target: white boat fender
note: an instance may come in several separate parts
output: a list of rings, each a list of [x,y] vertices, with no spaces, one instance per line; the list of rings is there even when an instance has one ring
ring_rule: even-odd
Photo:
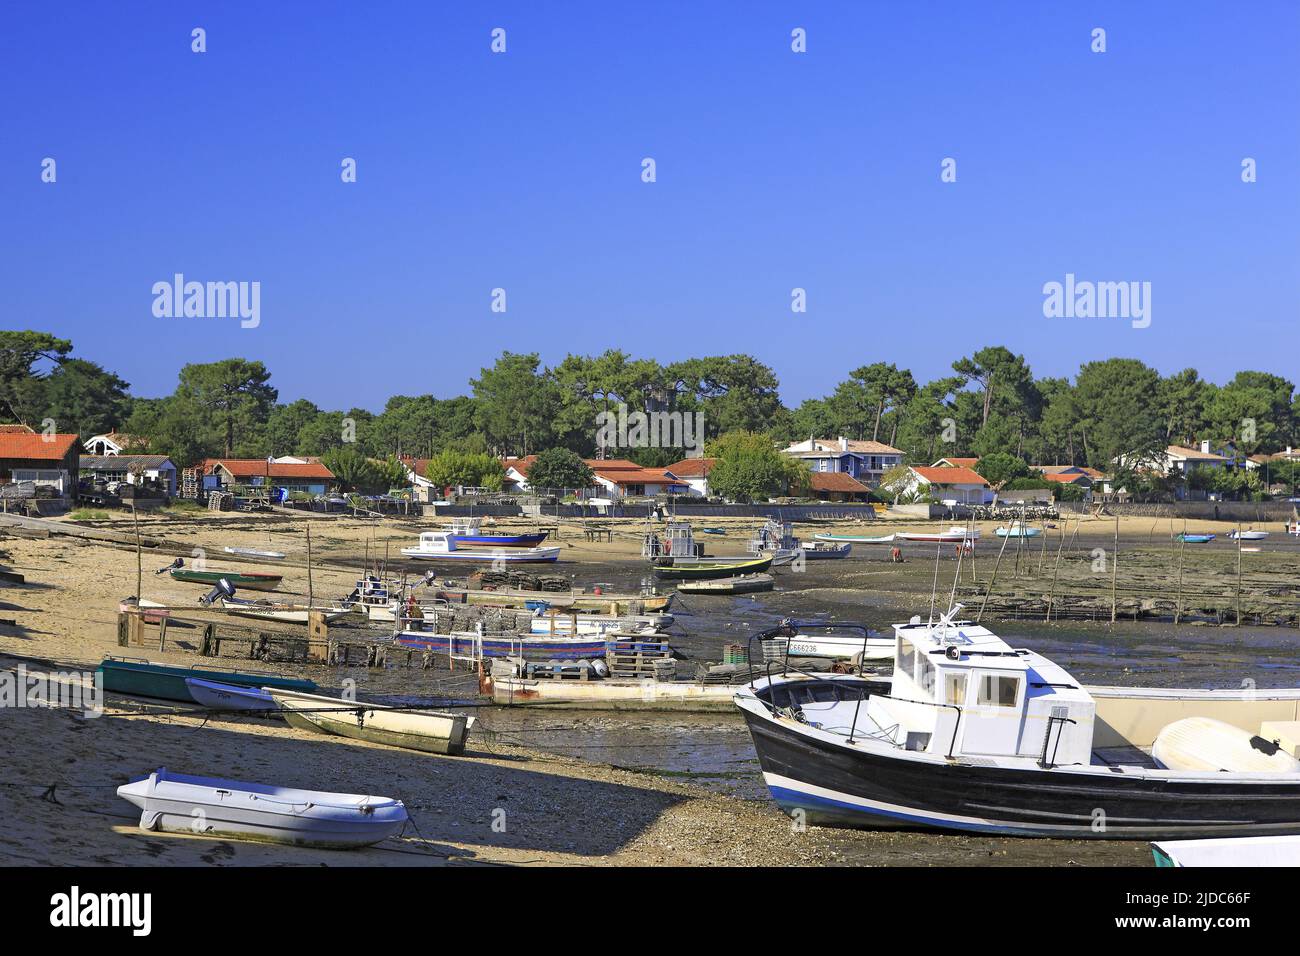
[[[602,659],[597,659],[592,661],[590,667],[595,676],[602,679],[608,677],[610,672],[606,661]]]

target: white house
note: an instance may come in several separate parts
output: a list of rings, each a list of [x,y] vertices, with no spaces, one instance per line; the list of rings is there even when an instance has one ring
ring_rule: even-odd
[[[882,474],[901,464],[904,452],[878,441],[862,440],[851,440],[841,436],[835,439],[819,439],[813,438],[792,444],[783,449],[783,453],[801,459],[813,472],[843,472],[871,487],[878,486]]]
[[[910,466],[908,481],[897,492],[904,494],[929,494],[939,501],[954,501],[958,503],[972,505],[983,504],[992,500],[992,492],[987,481],[972,469],[961,467],[938,467]]]
[[[681,495],[690,493],[689,486],[666,469],[647,468],[629,460],[619,459],[585,459],[585,463],[592,469],[596,486],[588,492],[614,500],[630,497],[650,497],[669,494]],[[521,458],[505,458],[502,463],[506,469],[505,486],[508,490],[529,491],[533,488],[528,479],[528,473],[537,456],[526,456]]]
[[[708,483],[708,474],[716,463],[717,458],[709,458],[700,457],[683,459],[668,466],[663,470],[686,485],[689,494],[699,497],[708,497],[710,493]]]
[[[1230,467],[1235,459],[1211,451],[1211,442],[1206,440],[1200,443],[1200,448],[1196,449],[1173,445],[1168,446],[1164,454],[1162,463],[1166,474],[1186,478],[1194,471],[1200,469],[1216,469]]]

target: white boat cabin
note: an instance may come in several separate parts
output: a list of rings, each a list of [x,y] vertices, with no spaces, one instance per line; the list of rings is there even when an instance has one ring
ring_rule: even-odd
[[[895,628],[895,662],[890,695],[867,698],[865,734],[905,749],[949,757],[1031,758],[1052,765],[1087,765],[1091,762],[1095,708],[1093,698],[1061,667],[1030,651],[1013,649],[984,626],[953,619],[960,605],[936,623],[923,623],[918,616]]]
[[[446,554],[456,550],[456,534],[451,531],[444,530],[440,531],[426,531],[421,533],[416,548],[412,549],[403,549],[404,552],[417,551],[421,553],[440,554]]]

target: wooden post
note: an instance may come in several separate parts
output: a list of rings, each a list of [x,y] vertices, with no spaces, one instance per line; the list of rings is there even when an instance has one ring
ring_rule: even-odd
[[[165,649],[166,636],[168,627],[169,617],[164,615],[159,623],[159,638],[158,649],[162,653]]]
[[[1241,532],[1241,525],[1239,520],[1237,528],[1237,552],[1236,575],[1235,621],[1239,627],[1241,623],[1241,604],[1242,582],[1242,555]]]
[[[1045,623],[1050,622],[1054,599],[1054,593],[1058,578],[1062,554],[1065,542],[1065,527],[1062,526],[1054,570],[1053,578],[1048,597],[1045,616]]]
[[[306,527],[307,549],[307,563],[308,583],[309,587],[308,594],[308,607],[310,608],[313,604],[312,552],[312,543],[310,525],[309,520]]]
[[[1115,519],[1114,552],[1112,559],[1112,580],[1111,584],[1112,600],[1111,623],[1115,623],[1117,615],[1117,593],[1116,589],[1117,581],[1117,576],[1120,520],[1117,513]]]
[[[1004,537],[991,575],[990,580],[983,599],[979,613],[976,618],[977,625],[982,618],[990,594],[995,581],[997,572],[1004,552],[1007,544],[1008,538]]]
[[[1179,624],[1181,616],[1183,585],[1183,572],[1186,542],[1185,538],[1186,534],[1186,520],[1184,520],[1182,534],[1180,538],[1176,603],[1174,623]]]
[[[328,625],[324,611],[312,610],[308,611],[308,628],[307,659],[317,661],[327,659],[329,646]]]
[[[138,516],[136,510],[135,504],[133,499],[132,506],[132,513],[136,544],[137,570],[137,586],[135,590],[135,595],[139,604],[142,600],[142,550],[141,541],[138,524]]]

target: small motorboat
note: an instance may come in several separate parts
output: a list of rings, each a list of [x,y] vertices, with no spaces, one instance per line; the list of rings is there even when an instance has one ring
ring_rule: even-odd
[[[1174,536],[1174,540],[1180,541],[1186,543],[1201,544],[1213,541],[1217,536],[1211,533],[1207,534],[1181,533]]]
[[[185,683],[192,698],[202,706],[218,710],[241,711],[276,711],[276,706],[268,691],[262,688],[250,687],[228,684],[196,678],[186,678]]]
[[[458,547],[467,545],[466,550],[471,550],[476,547],[497,548],[537,548],[547,537],[549,532],[545,531],[510,534],[486,534],[482,532],[480,520],[472,518],[453,519],[449,531]]]
[[[403,802],[386,797],[301,790],[261,784],[176,774],[163,768],[117,788],[117,795],[141,809],[140,827],[145,830],[184,833],[221,838],[233,838],[329,848],[353,848],[372,845],[401,832],[408,818]]]
[[[852,551],[852,543],[848,542],[819,541],[803,542],[801,546],[804,560],[822,560],[843,558],[849,556]]]
[[[1156,867],[1300,867],[1300,835],[1266,836],[1214,839],[1157,841],[1150,844]]]
[[[1042,529],[1024,525],[1014,521],[1009,527],[998,527],[994,532],[999,537],[1022,538],[1039,537],[1042,533]]]
[[[713,535],[726,535],[726,529],[717,527],[704,527],[699,529],[701,533]]]
[[[432,531],[420,533],[418,546],[400,549],[405,557],[420,560],[436,560],[490,563],[545,563],[554,562],[558,559],[560,551],[559,546],[541,547],[499,547],[492,550],[479,550],[462,548],[456,536],[448,531]]]
[[[909,542],[936,543],[954,543],[977,540],[980,536],[980,530],[974,528],[968,529],[962,526],[952,526],[947,531],[939,532],[901,532],[896,535],[897,540]]]
[[[1233,540],[1252,541],[1263,540],[1269,536],[1269,532],[1265,531],[1251,530],[1238,531],[1234,530],[1226,535],[1226,537]]]
[[[789,657],[834,660],[875,661],[892,660],[894,653],[894,641],[892,636],[883,635],[863,625],[846,623],[830,624],[807,622],[790,622],[787,636]]]
[[[237,547],[227,547],[222,548],[224,552],[236,555],[276,560],[285,558],[285,553],[276,551],[251,548]]]
[[[339,606],[311,606],[299,604],[275,602],[264,600],[253,601],[230,597],[222,597],[219,602],[227,612],[236,616],[287,623],[307,624],[312,611],[322,612],[326,622],[331,622],[351,613],[351,608]]]
[[[816,541],[868,544],[889,544],[894,542],[896,536],[892,534],[877,536],[822,533],[818,533],[813,536]]]
[[[724,578],[693,581],[684,581],[678,585],[678,591],[685,594],[730,595],[768,591],[774,588],[774,580],[771,574],[757,573]]]
[[[498,657],[524,657],[530,660],[579,660],[605,657],[606,652],[606,635],[572,636],[564,634],[484,635],[473,632],[454,632],[450,634],[439,634],[432,631],[404,630],[394,635],[393,642],[396,646],[423,651],[453,659],[477,660]]]
[[[461,754],[474,719],[463,714],[391,707],[385,705],[267,688],[267,691],[287,722],[292,726],[313,731],[426,752],[445,754]]]
[[[773,565],[773,557],[748,555],[743,557],[710,559],[672,558],[655,559],[653,570],[655,577],[661,580],[703,580],[733,577],[745,574],[765,572]]]

